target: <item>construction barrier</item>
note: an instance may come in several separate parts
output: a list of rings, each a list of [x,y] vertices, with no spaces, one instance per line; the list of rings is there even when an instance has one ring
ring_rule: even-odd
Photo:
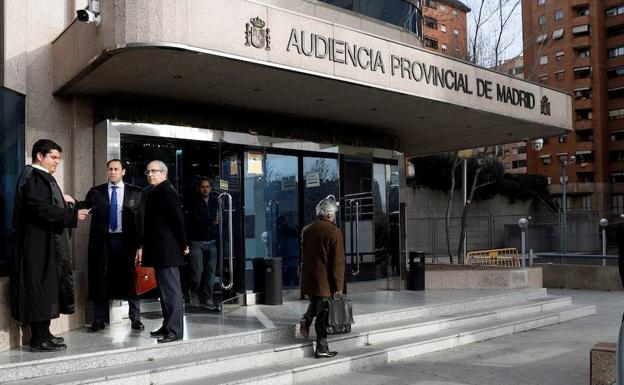
[[[521,266],[517,248],[505,248],[503,249],[498,249],[474,251],[467,253],[466,265],[491,266],[516,267]]]

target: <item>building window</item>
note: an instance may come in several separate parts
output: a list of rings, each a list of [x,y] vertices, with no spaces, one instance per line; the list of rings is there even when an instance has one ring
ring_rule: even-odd
[[[609,8],[605,10],[605,16],[607,17],[611,17],[616,16],[622,14],[624,14],[624,4]]]
[[[457,28],[453,29],[453,35],[458,36],[459,36],[460,32],[459,29],[455,29]]]
[[[613,109],[608,111],[608,119],[611,120],[617,120],[624,119],[624,108],[621,108],[617,109]]]
[[[594,173],[592,172],[581,172],[577,173],[577,181],[580,183],[593,183],[594,181]]]
[[[437,2],[434,0],[425,0],[425,5],[430,8],[436,9],[437,7]]]
[[[583,67],[578,67],[574,68],[574,71],[575,79],[582,79],[591,78],[592,69],[591,66],[581,66]]]
[[[608,78],[613,79],[611,78],[616,78],[624,76],[624,66],[621,66],[613,68],[607,70],[607,72]]]
[[[526,154],[526,146],[519,146],[517,150],[518,154]]]
[[[542,163],[542,165],[550,165],[552,161],[551,156],[552,155],[543,155],[539,157]]]
[[[458,58],[460,55],[460,49],[458,48],[454,48],[454,53]]]
[[[25,96],[0,86],[0,149],[0,175],[2,179],[2,199],[0,199],[0,215],[4,217],[0,221],[0,276],[5,276],[9,274],[9,264],[12,259],[12,251],[15,233],[13,226],[13,212],[15,196],[14,188],[25,163]]]
[[[573,26],[572,29],[572,34],[575,36],[585,36],[590,34],[590,28],[589,24],[583,24],[581,25]]]
[[[540,75],[539,78],[539,82],[543,84],[545,84],[548,80],[548,75],[546,74],[542,75]]]
[[[542,16],[538,16],[538,25],[544,25],[545,23],[545,15],[540,15]]]
[[[565,70],[555,71],[555,78],[557,81],[561,81],[565,79]]]
[[[438,41],[434,39],[427,37],[425,37],[424,42],[426,47],[430,48],[435,49],[437,50],[438,46]]]
[[[624,172],[614,172],[610,173],[611,182],[614,183],[624,183]]]
[[[608,58],[612,58],[622,56],[624,55],[624,46],[622,46],[613,48],[607,50],[607,56]]]
[[[567,135],[561,135],[558,137],[558,141],[559,143],[563,143],[567,142]]]
[[[563,17],[563,10],[556,10],[554,14],[554,20],[557,21],[562,19]]]
[[[425,17],[425,25],[430,28],[433,29],[437,29],[437,20],[433,18],[429,17]]]
[[[612,209],[615,214],[619,214],[623,212],[624,212],[624,194],[613,194],[612,197]]]
[[[619,150],[615,151],[610,151],[609,154],[609,161],[612,162],[624,162],[624,151],[622,150]]]
[[[616,87],[618,88],[613,88],[608,90],[608,98],[611,99],[615,99],[624,98],[624,87]]]
[[[577,109],[579,110],[575,110],[576,114],[576,119],[579,120],[593,120],[593,110],[591,109]]]
[[[593,131],[591,130],[578,130],[580,131],[576,131],[577,139],[578,142],[592,142],[593,140]]]
[[[589,6],[581,6],[575,8],[575,16],[589,16],[590,14],[590,10]]]
[[[577,164],[587,163],[591,163],[594,162],[594,155],[593,151],[586,150],[582,150],[580,151],[576,151],[575,155],[575,159]]]
[[[562,38],[564,34],[564,29],[562,28],[560,29],[554,30],[552,34],[552,38],[553,40],[557,40]]]
[[[440,28],[441,32],[445,33],[447,32],[447,28],[445,24],[440,24]]]
[[[545,0],[537,0],[538,4],[539,5],[543,5],[545,4]]]
[[[575,99],[579,100],[582,99],[591,99],[592,95],[592,91],[591,87],[582,87],[574,89],[574,93]]]
[[[581,58],[587,58],[591,57],[591,52],[589,47],[586,47],[582,48],[575,48],[575,52],[576,52],[578,57]]]
[[[614,131],[610,132],[610,140],[613,141],[619,141],[624,140],[624,131],[620,130],[621,131]]]
[[[545,56],[541,56],[539,60],[539,64],[542,65],[546,65],[548,62],[548,56],[544,55]]]
[[[447,45],[445,44],[441,44],[440,47],[441,48],[441,52],[446,53],[447,51]]]
[[[617,25],[615,26],[614,26],[607,28],[607,34],[606,32],[607,37],[611,37],[616,36],[623,34],[624,34],[624,25]]]
[[[457,9],[453,9],[452,12],[453,18],[455,18],[459,17],[459,11]]]
[[[546,42],[548,38],[548,33],[541,33],[543,34],[539,34],[536,39],[536,43],[538,44]]]
[[[585,196],[581,196],[581,206],[582,210],[586,211],[590,211],[591,209],[591,196],[589,195],[583,195]]]
[[[562,61],[564,57],[564,51],[560,51],[555,54],[556,61]]]

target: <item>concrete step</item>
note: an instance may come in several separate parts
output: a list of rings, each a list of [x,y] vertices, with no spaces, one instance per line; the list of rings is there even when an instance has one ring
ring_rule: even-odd
[[[28,379],[33,379],[88,370],[102,369],[135,363],[140,365],[169,358],[178,359],[182,356],[200,355],[240,347],[247,348],[264,343],[273,343],[294,338],[296,334],[295,324],[271,328],[182,341],[168,344],[118,349],[78,354],[71,354],[36,360],[0,365],[0,383]],[[495,308],[502,306],[524,303],[528,301],[543,299],[547,297],[546,289],[524,289],[463,301],[435,303],[425,305],[408,307],[402,309],[365,314],[358,314],[357,303],[354,307],[355,331],[368,326],[418,319],[423,320],[441,315],[456,314]]]
[[[310,356],[283,361],[276,365],[253,368],[233,373],[175,382],[184,385],[217,384],[239,385],[246,384],[265,385],[318,384],[320,379],[343,375],[364,368],[401,360],[424,354],[430,353],[529,330],[595,314],[595,306],[570,306],[558,311],[550,311],[531,317],[513,317],[504,321],[494,321],[476,325],[466,326],[424,336],[403,339],[399,344],[388,341],[345,350],[339,350],[339,355],[331,359],[315,360]],[[331,348],[335,349],[334,345],[330,343]]]
[[[311,356],[313,351],[311,342],[298,339],[289,340],[227,349],[215,352],[188,354],[151,361],[97,369],[61,375],[49,376],[44,379],[46,384],[160,384],[199,380],[208,383],[220,376],[230,376],[235,372],[244,379],[252,373],[265,376],[264,369],[275,373],[276,368],[283,365],[292,368],[293,362]],[[364,347],[387,345],[403,345],[406,340],[418,339],[433,340],[456,334],[463,328],[474,328],[480,325],[496,324],[511,318],[531,319],[550,312],[561,318],[561,314],[556,313],[557,309],[571,309],[570,298],[550,298],[531,300],[515,306],[500,307],[482,311],[476,311],[454,315],[439,316],[431,319],[411,320],[405,319],[398,322],[378,324],[356,329],[348,335],[337,336],[330,338],[330,346],[342,352],[356,352]],[[14,384],[34,383],[31,380]]]

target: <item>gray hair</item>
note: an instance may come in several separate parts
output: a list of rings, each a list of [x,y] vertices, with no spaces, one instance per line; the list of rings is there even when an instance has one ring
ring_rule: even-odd
[[[154,160],[148,163],[154,163],[158,164],[158,166],[164,173],[164,175],[168,175],[168,169],[167,165],[163,162],[159,160]]]
[[[316,207],[316,216],[323,218],[329,218],[330,215],[336,213],[338,209],[335,199],[329,199],[325,198],[318,203]]]

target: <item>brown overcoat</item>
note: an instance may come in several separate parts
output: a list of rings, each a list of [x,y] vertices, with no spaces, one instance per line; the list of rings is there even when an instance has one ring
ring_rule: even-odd
[[[332,222],[328,220],[318,218],[302,230],[302,262],[301,285],[302,293],[309,296],[328,297],[338,291],[343,291],[344,283],[345,260],[343,239],[341,230]]]

